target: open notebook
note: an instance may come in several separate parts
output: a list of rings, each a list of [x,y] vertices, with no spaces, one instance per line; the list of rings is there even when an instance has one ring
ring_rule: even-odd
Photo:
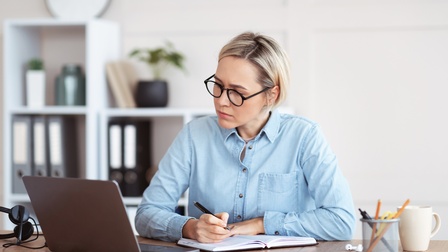
[[[248,249],[284,247],[300,246],[304,246],[317,245],[316,239],[308,237],[304,237],[269,235],[255,235],[251,236],[239,235],[235,235],[237,236],[230,237],[218,243],[201,243],[195,240],[184,238],[180,239],[178,242],[179,245],[191,247],[198,248],[202,250],[213,251],[227,251]]]

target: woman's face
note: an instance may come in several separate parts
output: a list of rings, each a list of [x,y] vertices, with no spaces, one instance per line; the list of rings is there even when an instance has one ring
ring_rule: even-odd
[[[241,135],[245,137],[244,132],[254,132],[258,133],[266,122],[269,115],[267,108],[268,101],[266,96],[266,92],[262,93],[244,101],[240,107],[233,105],[229,100],[225,90],[220,98],[214,98],[214,104],[218,118],[218,122],[221,127],[229,129],[232,128],[237,128]],[[244,59],[229,56],[223,58],[219,61],[215,76],[215,81],[220,84],[225,88],[235,89],[245,97],[247,97],[260,91],[264,88],[260,83],[257,83],[257,69],[251,63]]]

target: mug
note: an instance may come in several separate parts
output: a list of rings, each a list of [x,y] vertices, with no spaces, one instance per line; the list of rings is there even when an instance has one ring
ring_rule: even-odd
[[[441,222],[439,214],[433,212],[432,207],[428,206],[406,206],[404,210],[400,216],[399,231],[400,238],[402,247],[404,251],[425,251],[428,249],[430,240],[439,230],[441,226]],[[433,219],[435,220],[435,224],[433,229]],[[398,207],[398,211],[399,209],[402,207]]]

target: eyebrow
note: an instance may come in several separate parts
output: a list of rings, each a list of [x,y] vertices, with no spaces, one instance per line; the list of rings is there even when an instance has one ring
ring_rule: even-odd
[[[236,84],[229,84],[231,88],[238,88],[246,90],[248,89],[243,86]],[[223,81],[215,75],[214,77],[215,79],[216,80],[222,83],[223,83]]]

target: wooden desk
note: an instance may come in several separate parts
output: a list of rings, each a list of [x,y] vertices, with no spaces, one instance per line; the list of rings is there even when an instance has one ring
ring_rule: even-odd
[[[307,252],[329,252],[327,251],[339,252],[346,251],[345,248],[346,244],[357,245],[363,243],[359,240],[355,240],[351,241],[325,242],[321,242],[316,246],[304,247],[282,248],[276,249],[272,249],[269,251],[282,252],[290,252],[294,251]],[[30,250],[22,247],[14,246],[7,248],[3,248],[3,244],[10,242],[14,242],[16,239],[7,239],[5,240],[0,240],[0,251],[4,252],[23,251],[29,251],[50,252],[49,248],[44,248],[37,250]],[[444,252],[448,251],[448,241],[444,240],[433,240],[430,244],[428,252]],[[166,242],[143,238],[141,237],[136,237],[140,243],[145,243],[158,245],[162,245],[175,246],[175,244],[173,243]],[[34,247],[38,247],[42,246],[45,242],[44,236],[40,236],[37,240],[26,244],[27,246]],[[259,250],[265,252],[270,250]],[[251,250],[251,252],[254,252],[258,250]],[[0,232],[1,233],[7,233],[5,232]]]
[[[339,241],[325,242],[321,242],[316,246],[302,247],[280,248],[267,250],[263,249],[264,250],[259,250],[264,252],[268,251],[281,252],[286,252],[286,251],[290,252],[294,251],[307,252],[326,252],[333,251],[331,252],[347,251],[345,248],[346,245],[349,244],[355,245],[362,244],[362,240],[353,240],[351,241]],[[432,240],[428,249],[427,252],[448,252],[448,240]],[[172,243],[166,242],[153,240],[140,237],[137,236],[139,243],[144,243],[162,245],[175,245]],[[251,250],[251,252],[256,252],[257,250]]]

